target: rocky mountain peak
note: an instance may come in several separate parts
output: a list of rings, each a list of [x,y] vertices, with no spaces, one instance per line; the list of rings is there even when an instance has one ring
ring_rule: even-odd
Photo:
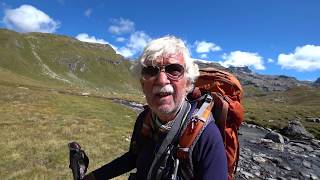
[[[248,66],[239,67],[233,66],[231,66],[227,69],[230,69],[231,72],[239,72],[248,73],[252,73],[252,72],[249,68]]]
[[[213,67],[221,70],[228,71],[234,74],[240,81],[243,86],[253,86],[265,92],[281,91],[285,91],[293,87],[298,86],[311,86],[311,82],[301,81],[298,80],[294,77],[292,77],[284,75],[264,75],[253,72],[248,66],[239,67],[231,66],[227,68],[220,65],[220,64],[213,61],[196,61],[200,68]],[[318,78],[319,84],[320,86],[320,81]]]
[[[314,83],[318,85],[320,85],[320,76]]]

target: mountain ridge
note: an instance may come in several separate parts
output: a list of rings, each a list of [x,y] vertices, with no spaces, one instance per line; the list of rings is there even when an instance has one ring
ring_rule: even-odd
[[[95,87],[99,87],[108,91],[116,91],[120,89],[124,92],[128,89],[138,92],[139,87],[138,83],[130,73],[129,70],[134,61],[126,59],[115,51],[110,45],[106,44],[89,43],[80,41],[72,37],[61,35],[34,32],[30,33],[20,33],[5,29],[0,29],[0,53],[3,55],[0,58],[0,67],[11,71],[43,82],[55,81],[56,84],[66,84],[84,87],[88,86]],[[320,78],[314,82],[300,81],[295,78],[284,75],[265,75],[256,73],[250,70],[249,67],[232,67],[226,68],[215,62],[200,60],[195,59],[200,68],[209,67],[213,67],[231,72],[238,77],[243,86],[251,88],[255,88],[263,92],[285,91],[296,86],[304,86],[311,88],[319,84]],[[107,77],[103,77],[110,73],[114,76],[113,78]],[[120,72],[115,71],[116,69]]]
[[[246,66],[242,67],[237,67],[231,66],[227,68],[220,65],[219,63],[207,61],[196,61],[200,68],[213,67],[230,72],[231,73],[238,77],[242,85],[247,86],[251,86],[251,85],[265,92],[276,91],[285,91],[296,86],[305,86],[309,88],[316,86],[316,82],[300,81],[293,77],[288,76],[284,75],[267,75],[255,73]]]
[[[88,87],[101,89],[106,92],[127,93],[129,89],[133,93],[138,94],[139,84],[132,75],[129,70],[132,63],[125,59],[114,51],[109,45],[96,44],[83,42],[70,37],[44,33],[19,33],[4,29],[0,29],[0,67],[18,75],[30,78],[45,84],[57,86],[68,86],[84,88]]]

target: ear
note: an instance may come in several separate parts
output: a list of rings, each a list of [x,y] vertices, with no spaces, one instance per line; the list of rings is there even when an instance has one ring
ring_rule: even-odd
[[[190,93],[192,91],[194,87],[193,83],[189,80],[187,80],[186,89],[186,94]]]
[[[144,84],[145,82],[141,79],[140,78],[140,83],[142,92],[145,94],[144,88]]]

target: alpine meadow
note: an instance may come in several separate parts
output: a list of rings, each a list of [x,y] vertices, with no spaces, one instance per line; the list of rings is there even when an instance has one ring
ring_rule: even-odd
[[[94,170],[118,156],[128,149],[132,130],[137,114],[132,108],[120,104],[118,100],[144,104],[144,98],[140,88],[139,81],[131,71],[130,67],[135,61],[126,59],[114,51],[111,46],[106,45],[82,42],[70,37],[52,34],[40,33],[20,33],[0,28],[0,140],[0,177],[4,179],[72,179],[72,174],[69,168],[69,153],[67,143],[74,141],[79,142],[90,158],[89,171]],[[233,68],[226,69],[216,64],[205,64],[198,62],[200,67],[211,66],[227,70],[235,74],[240,80],[244,88],[245,122],[277,130],[285,127],[290,120],[299,119],[310,133],[320,140],[320,123],[309,119],[320,119],[320,84],[309,82],[300,82],[294,78],[283,76],[268,76],[256,74],[239,69]],[[126,174],[117,179],[127,179]]]

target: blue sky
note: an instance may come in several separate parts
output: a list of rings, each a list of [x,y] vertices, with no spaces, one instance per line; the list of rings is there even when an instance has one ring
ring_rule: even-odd
[[[300,80],[316,80],[320,75],[320,0],[222,0],[218,1],[212,0],[179,0],[164,0],[160,1],[140,0],[104,0],[53,0],[49,1],[39,0],[0,0],[0,27],[22,32],[45,32],[70,36],[82,41],[111,44],[117,52],[129,58],[137,58],[148,41],[168,34],[177,36],[185,41],[191,51],[193,58],[218,62],[225,66],[249,66],[251,70],[261,74],[272,74],[293,76]]]

